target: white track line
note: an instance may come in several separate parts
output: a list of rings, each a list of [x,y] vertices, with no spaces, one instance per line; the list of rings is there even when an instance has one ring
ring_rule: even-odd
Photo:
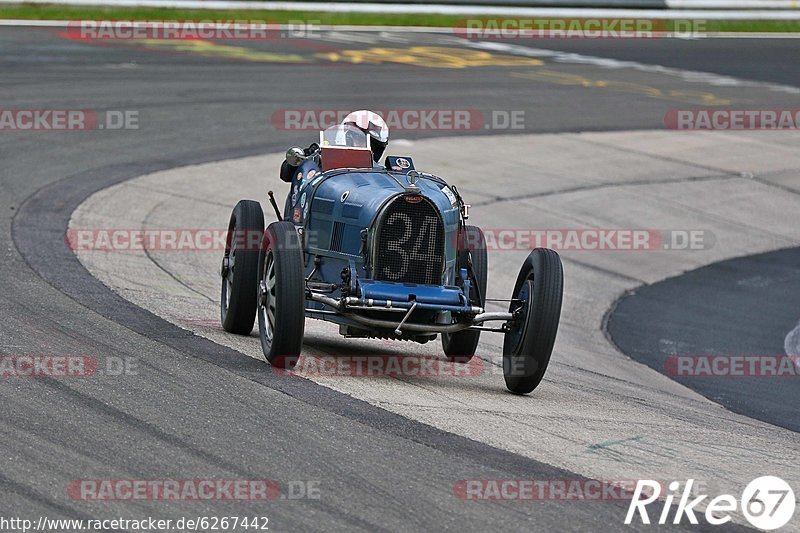
[[[798,9],[798,4],[796,0],[666,0],[666,6],[673,9],[677,8],[682,9]]]
[[[756,2],[750,7],[779,5],[785,9],[720,10],[716,9],[643,9],[590,8],[480,6],[423,4],[324,3],[296,2],[261,2],[226,0],[116,0],[104,3],[100,0],[27,0],[24,4],[50,4],[84,6],[143,7],[155,7],[188,9],[308,11],[313,12],[346,12],[401,14],[437,14],[482,16],[537,17],[632,18],[673,19],[738,20],[800,20],[800,13],[794,0],[767,0],[767,4]],[[20,4],[19,0],[0,0],[0,4]]]
[[[784,349],[786,354],[792,357],[800,358],[800,324],[799,322],[796,327],[786,335],[784,342]],[[800,367],[800,359],[795,361]]]
[[[454,27],[402,26],[366,25],[318,25],[313,28],[319,31],[361,32],[382,33],[407,33],[454,34]],[[708,32],[701,35],[692,36],[692,39],[708,38],[735,39],[793,39],[800,38],[800,33],[774,32]],[[64,28],[76,24],[80,20],[43,20],[21,19],[0,19],[0,27],[41,27]],[[264,24],[257,27],[269,30],[287,30],[296,29],[296,25],[286,24]],[[164,21],[134,21],[139,25],[158,28],[164,25]],[[255,26],[255,24],[234,24],[225,27],[240,29]],[[206,28],[221,28],[223,24],[210,22],[204,23]],[[686,39],[681,35],[671,35],[666,33],[656,38],[673,38]],[[0,0],[1,5],[5,0]]]
[[[793,359],[796,366],[800,370],[800,322],[796,327],[786,335],[784,342],[784,350],[786,354]]]

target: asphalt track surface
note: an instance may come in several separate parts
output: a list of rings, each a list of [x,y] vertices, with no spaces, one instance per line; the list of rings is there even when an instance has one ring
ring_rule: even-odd
[[[792,39],[761,39],[749,44],[746,39],[735,43],[730,39],[699,39],[639,39],[634,43],[611,39],[596,41],[589,46],[584,42],[577,41],[545,42],[536,42],[535,45],[542,48],[593,55],[627,61],[632,61],[683,69],[735,76],[743,78],[797,86],[797,73],[784,61],[796,47]]]
[[[756,85],[698,87],[696,82],[634,70],[605,70],[581,63],[543,62],[550,73],[531,77],[528,67],[475,66],[453,69],[395,63],[363,64],[317,59],[310,65],[277,63],[273,60],[246,58],[231,49],[161,50],[150,47],[76,42],[47,31],[4,29],[0,32],[3,107],[46,108],[134,109],[140,111],[140,130],[65,133],[3,133],[0,142],[3,165],[0,207],[7,215],[0,235],[4,274],[0,282],[2,354],[94,353],[98,358],[127,357],[137,362],[138,374],[77,379],[15,379],[2,381],[4,444],[0,483],[4,516],[97,517],[268,515],[275,529],[387,529],[524,527],[594,529],[621,522],[627,505],[617,502],[463,502],[452,496],[453,480],[519,478],[580,479],[570,471],[414,421],[308,381],[278,379],[260,362],[176,327],[116,295],[87,273],[62,240],[73,211],[94,192],[143,174],[193,164],[280,151],[290,144],[306,142],[310,133],[277,131],[268,120],[276,110],[290,108],[477,108],[485,111],[526,109],[525,133],[660,128],[665,111],[682,106],[698,107],[712,97],[760,107],[796,107],[797,95]],[[239,502],[89,502],[72,500],[65,489],[70,480],[86,478],[205,478],[321,480],[320,500],[280,501],[265,506]],[[752,80],[800,86],[800,80],[775,76],[770,66],[743,52],[777,42],[730,41],[727,48],[696,42],[709,59],[709,72],[724,64],[720,74]],[[371,35],[356,43],[351,36],[330,36],[306,42],[249,43],[246,47],[303,55],[375,46]],[[438,136],[442,132],[404,132],[408,139]],[[416,38],[390,44],[397,49],[421,44]],[[737,66],[723,60],[731,54],[744,58]],[[583,54],[602,55],[588,43]],[[699,70],[695,60],[687,59],[686,68]]]
[[[612,338],[624,352],[654,368],[663,370],[667,358],[674,354],[664,348],[665,340],[678,339],[680,346],[673,345],[674,353],[701,355],[784,355],[784,337],[797,325],[797,317],[786,312],[797,307],[798,249],[794,248],[715,263],[674,278],[642,288],[622,299],[609,319],[608,330]],[[730,409],[797,432],[800,428],[798,386],[795,379],[770,379],[756,376],[725,379],[706,379],[702,377],[684,377],[679,380]],[[647,316],[649,325],[646,332],[635,326],[642,316]]]

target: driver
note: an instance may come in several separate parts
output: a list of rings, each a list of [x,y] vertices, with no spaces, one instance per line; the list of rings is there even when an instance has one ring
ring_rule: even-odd
[[[367,110],[359,110],[350,113],[341,121],[341,126],[349,126],[357,128],[370,137],[370,145],[374,162],[378,163],[385,150],[388,145],[389,135],[389,130],[387,125],[381,116],[374,112]],[[280,176],[281,180],[290,184],[298,167],[290,166],[288,161],[284,160],[281,167]],[[318,143],[313,143],[303,151],[307,156],[315,152],[319,147]]]
[[[361,110],[352,112],[345,117],[341,123],[344,126],[354,126],[372,138],[370,144],[373,155],[373,160],[377,163],[380,159],[388,145],[389,137],[389,130],[387,125],[381,116],[374,112],[367,110]]]

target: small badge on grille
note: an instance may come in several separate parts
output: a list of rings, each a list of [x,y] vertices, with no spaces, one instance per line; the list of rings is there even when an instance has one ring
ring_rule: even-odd
[[[418,203],[422,201],[423,197],[420,195],[405,195],[404,198],[406,202],[411,203]]]

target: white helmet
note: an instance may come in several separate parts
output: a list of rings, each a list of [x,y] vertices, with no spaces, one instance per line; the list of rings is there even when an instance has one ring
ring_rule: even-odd
[[[374,161],[378,162],[387,147],[389,138],[389,130],[387,125],[381,116],[374,112],[367,110],[360,110],[349,113],[342,121],[341,125],[351,125],[356,127],[368,135],[372,138],[371,143]]]

